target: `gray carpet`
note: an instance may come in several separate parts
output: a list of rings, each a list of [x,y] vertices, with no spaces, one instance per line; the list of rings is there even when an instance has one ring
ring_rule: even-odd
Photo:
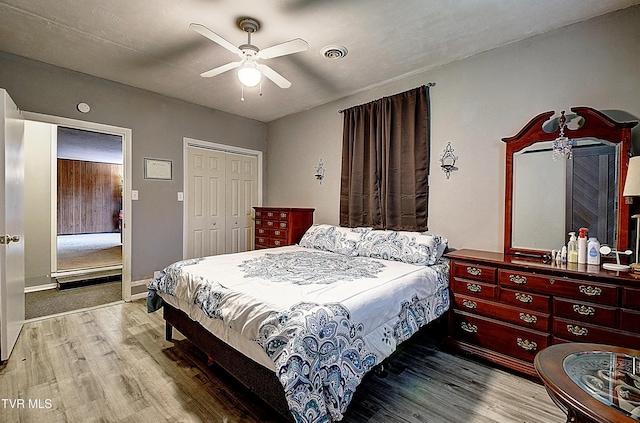
[[[58,235],[57,240],[57,248],[58,271],[76,269],[81,269],[115,265],[122,265],[122,256],[121,233],[96,233],[94,234],[62,235]]]
[[[121,280],[107,282],[74,288],[66,289],[62,291],[55,289],[26,293],[25,296],[25,319],[29,319],[61,313],[111,303],[122,299],[122,287]]]

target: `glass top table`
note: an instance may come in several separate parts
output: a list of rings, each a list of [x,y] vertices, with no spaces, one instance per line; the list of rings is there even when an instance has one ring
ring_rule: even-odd
[[[640,422],[640,351],[598,344],[568,343],[552,345],[537,354],[534,365],[552,399],[568,416],[567,422],[630,422]]]
[[[563,369],[573,382],[599,401],[631,417],[640,422],[640,357],[603,351],[582,351],[570,354],[563,360]]]

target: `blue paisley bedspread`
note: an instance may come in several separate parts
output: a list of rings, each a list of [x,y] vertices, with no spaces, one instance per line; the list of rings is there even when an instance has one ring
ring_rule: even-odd
[[[149,285],[149,304],[159,295],[182,309],[195,320],[203,316],[218,321],[225,330],[233,330],[260,346],[273,363],[293,416],[298,423],[328,422],[341,420],[358,386],[365,374],[391,354],[400,343],[408,339],[421,327],[443,314],[449,307],[448,280],[448,261],[444,260],[433,266],[418,266],[399,262],[363,257],[353,257],[295,246],[262,250],[181,261],[167,267]]]

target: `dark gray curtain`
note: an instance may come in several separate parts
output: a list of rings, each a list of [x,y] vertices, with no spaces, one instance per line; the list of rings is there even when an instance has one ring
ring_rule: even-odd
[[[423,86],[415,89],[351,108],[343,111],[343,139],[340,214],[340,225],[346,227],[369,226],[380,229],[413,230],[427,230],[429,154],[429,87]]]

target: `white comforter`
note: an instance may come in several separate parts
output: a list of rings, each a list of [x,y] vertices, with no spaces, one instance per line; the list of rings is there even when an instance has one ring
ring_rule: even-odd
[[[151,292],[157,291],[196,320],[202,320],[202,314],[220,322],[220,326],[258,344],[275,364],[276,373],[282,382],[291,411],[298,421],[340,420],[357,386],[365,373],[391,354],[399,343],[407,339],[422,326],[444,313],[448,308],[448,263],[444,261],[433,266],[419,266],[393,261],[363,257],[353,257],[296,246],[285,247],[187,260],[170,265],[148,286]]]

